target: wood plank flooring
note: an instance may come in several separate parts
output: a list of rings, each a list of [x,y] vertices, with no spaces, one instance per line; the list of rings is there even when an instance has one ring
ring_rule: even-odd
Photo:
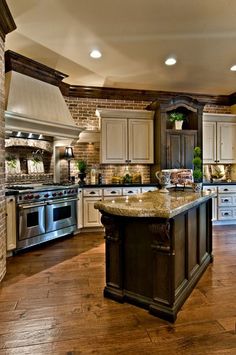
[[[174,325],[150,315],[147,311],[128,304],[120,304],[103,297],[104,277],[104,244],[103,233],[88,233],[57,241],[22,254],[7,259],[7,274],[0,287],[0,354],[43,354],[65,354],[69,355],[80,354],[161,354],[165,355],[184,354],[204,355],[236,354],[236,226],[214,228],[214,262],[207,270],[178,315],[177,321]]]

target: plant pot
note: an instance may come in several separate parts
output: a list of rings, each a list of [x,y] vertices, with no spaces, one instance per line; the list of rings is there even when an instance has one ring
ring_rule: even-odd
[[[84,178],[85,180],[86,174],[85,172],[80,172],[78,173],[79,181],[80,185],[84,185],[85,183]]]
[[[183,120],[181,121],[175,121],[175,129],[178,130],[182,130]]]
[[[198,193],[201,192],[202,188],[202,182],[193,182],[192,185],[193,191]]]

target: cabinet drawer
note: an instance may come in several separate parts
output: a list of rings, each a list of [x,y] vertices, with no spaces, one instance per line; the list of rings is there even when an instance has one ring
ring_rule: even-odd
[[[223,194],[219,194],[218,197],[218,205],[221,206],[234,206],[234,201],[236,200],[236,196],[233,197],[232,195]]]
[[[208,191],[217,192],[217,186],[205,185],[207,186],[203,186],[203,191]]]
[[[139,194],[141,191],[141,189],[137,187],[135,188],[136,187],[132,187],[128,188],[123,188],[123,196],[134,195]]]
[[[221,207],[223,208],[218,208],[218,219],[221,220],[230,220],[236,218],[236,209],[234,208],[225,208]]]
[[[155,186],[150,186],[148,187],[147,185],[146,187],[142,187],[141,190],[142,193],[147,192],[153,191],[157,190],[157,187]]]
[[[104,189],[104,196],[121,196],[122,194],[122,188],[108,188]]]
[[[236,192],[236,185],[222,185],[224,186],[219,186],[218,188],[218,192],[221,193],[225,193]]]
[[[91,188],[87,188],[83,190],[83,196],[88,197],[102,196],[102,189],[92,189],[94,188],[89,189]]]

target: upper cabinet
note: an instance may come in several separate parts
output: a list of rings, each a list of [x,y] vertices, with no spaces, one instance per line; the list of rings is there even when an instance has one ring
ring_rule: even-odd
[[[176,168],[192,168],[193,150],[196,145],[202,148],[202,116],[203,106],[198,101],[186,96],[178,96],[167,101],[159,102],[157,101],[152,103],[149,107],[150,109],[155,110],[154,131],[155,149],[155,165],[152,169],[152,175],[157,169]],[[173,122],[169,120],[171,112],[180,112],[186,117],[181,130],[176,130]]]
[[[188,168],[192,168],[193,152],[195,146],[197,146],[197,131],[193,130],[183,130],[179,131],[167,130],[166,134],[167,140],[167,169],[173,169],[185,167]]]
[[[113,110],[103,109],[99,111],[101,122],[100,121],[101,129],[100,158],[100,162],[103,164],[125,164],[129,163],[134,164],[149,164],[153,163],[153,112],[142,110]]]
[[[203,131],[203,163],[213,164],[217,163],[226,164],[231,164],[236,163],[236,115],[228,114],[204,114]]]

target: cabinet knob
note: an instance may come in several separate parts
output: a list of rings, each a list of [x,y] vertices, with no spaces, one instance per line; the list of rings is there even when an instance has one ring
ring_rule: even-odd
[[[228,188],[226,188],[222,191],[229,191]]]

